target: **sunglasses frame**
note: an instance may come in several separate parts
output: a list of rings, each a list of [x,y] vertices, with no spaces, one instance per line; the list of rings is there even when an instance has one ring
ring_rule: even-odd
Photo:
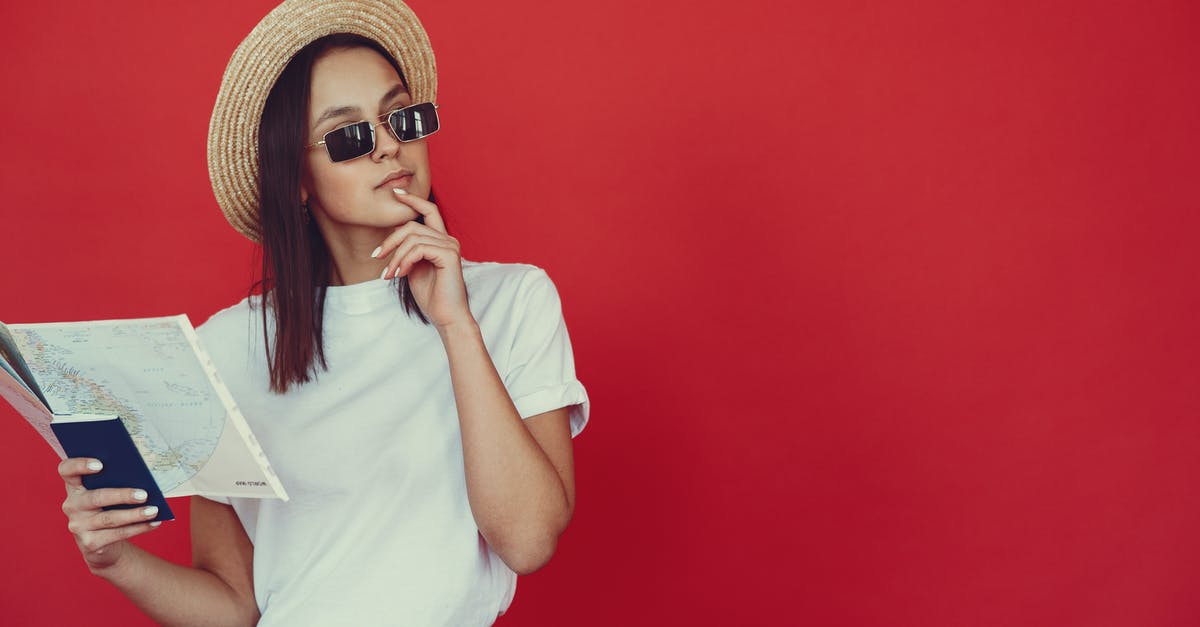
[[[398,142],[404,143],[421,140],[440,131],[440,117],[438,121],[438,129],[410,140],[401,139],[390,123],[391,117],[398,112],[420,106],[432,105],[435,111],[440,108],[438,104],[427,102],[422,102],[395,109],[376,117],[374,122],[370,120],[362,120],[345,124],[333,129],[322,135],[322,140],[306,146],[305,149],[325,145],[327,154],[332,162],[341,163],[362,157],[371,154],[377,148],[376,127],[387,124],[389,131]],[[368,123],[371,135],[371,148],[363,154],[338,161],[334,160],[327,144],[328,138],[331,134],[339,132],[348,127],[355,126],[364,123]]]

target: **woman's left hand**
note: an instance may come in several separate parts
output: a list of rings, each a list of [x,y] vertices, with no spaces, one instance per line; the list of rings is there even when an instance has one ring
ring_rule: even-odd
[[[408,277],[408,283],[416,301],[422,311],[439,329],[458,324],[476,322],[469,308],[463,275],[459,241],[447,233],[445,225],[435,204],[410,194],[396,192],[397,198],[424,216],[424,225],[414,219],[399,227],[385,239],[374,256],[381,257],[391,256],[381,278]]]

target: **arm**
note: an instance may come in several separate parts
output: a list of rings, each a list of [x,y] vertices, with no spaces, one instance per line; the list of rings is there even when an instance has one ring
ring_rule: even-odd
[[[398,190],[397,198],[425,217],[425,225],[412,220],[398,227],[371,256],[391,256],[381,278],[405,276],[420,309],[427,314],[437,328],[447,352],[461,430],[468,498],[474,519],[485,540],[515,573],[530,574],[548,562],[573,512],[574,490],[571,442],[566,408],[531,417],[523,422],[487,350],[478,324],[469,309],[458,239],[449,235],[436,204]],[[557,293],[548,293],[542,307],[557,305]]]
[[[88,490],[82,486],[80,475],[95,472],[86,468],[87,459],[71,458],[60,463],[60,473],[66,484],[68,496],[62,507],[70,520],[68,524],[91,572],[113,584],[156,623],[167,625],[253,625],[258,617],[251,580],[251,546],[231,507],[197,497],[192,499],[192,530],[195,567],[182,566],[160,558],[130,543],[127,539],[150,529],[139,509],[101,511],[101,506],[140,502],[130,489],[108,489]]]
[[[232,507],[194,496],[191,517],[194,567],[187,567],[164,560],[132,545],[126,548],[122,557],[116,564],[96,573],[117,587],[154,621],[164,625],[255,625],[259,616],[253,593],[251,563],[252,547]]]
[[[492,362],[476,323],[438,328],[449,357],[451,376],[461,428],[468,497],[473,514],[482,535],[509,567],[520,575],[530,574],[545,565],[554,553],[559,535],[565,530],[573,513],[574,499],[573,456],[566,407],[522,420]]]

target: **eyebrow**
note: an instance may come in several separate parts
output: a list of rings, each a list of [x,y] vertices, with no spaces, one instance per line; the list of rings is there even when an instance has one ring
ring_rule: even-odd
[[[340,107],[330,107],[318,118],[314,124],[314,129],[320,126],[326,120],[346,115],[359,113],[362,110],[356,106],[342,106]],[[397,84],[386,93],[380,100],[378,107],[381,109],[388,103],[407,91],[403,84]]]

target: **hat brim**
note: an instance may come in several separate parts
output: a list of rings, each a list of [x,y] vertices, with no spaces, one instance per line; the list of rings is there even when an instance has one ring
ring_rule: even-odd
[[[324,36],[339,33],[357,34],[377,42],[394,57],[402,70],[414,102],[436,102],[436,62],[427,34],[414,12],[400,0],[286,0],[265,16],[238,46],[227,65],[210,120],[207,151],[209,175],[217,202],[230,224],[239,232],[256,243],[261,243],[258,135],[260,120],[267,96],[285,67],[296,53],[310,43]]]

